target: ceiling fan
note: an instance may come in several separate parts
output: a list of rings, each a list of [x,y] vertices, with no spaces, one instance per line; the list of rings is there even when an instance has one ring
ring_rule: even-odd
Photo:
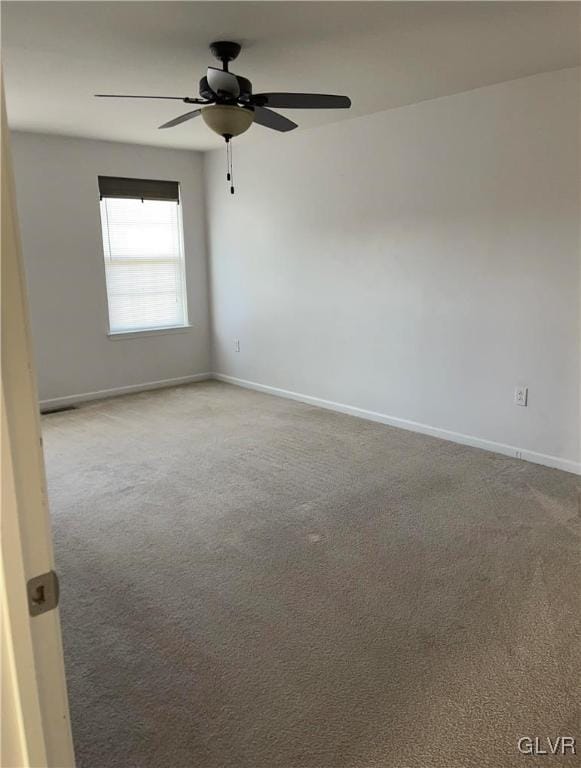
[[[210,51],[222,64],[222,69],[209,67],[206,75],[199,81],[199,98],[189,97],[112,94],[94,94],[101,98],[136,98],[180,100],[188,104],[196,104],[201,106],[160,125],[160,129],[171,128],[201,115],[207,126],[226,140],[228,155],[228,181],[232,179],[230,140],[249,129],[253,122],[280,132],[290,131],[298,127],[296,123],[269,108],[308,109],[343,109],[351,107],[351,101],[347,96],[303,93],[253,93],[252,84],[248,79],[230,72],[227,65],[239,55],[241,48],[239,43],[227,41],[219,41],[210,44]]]

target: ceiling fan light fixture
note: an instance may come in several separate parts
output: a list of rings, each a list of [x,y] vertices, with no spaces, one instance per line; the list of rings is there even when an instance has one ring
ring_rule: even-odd
[[[223,137],[232,137],[240,135],[250,128],[254,119],[254,114],[253,110],[242,107],[231,105],[221,105],[217,104],[203,108],[201,112],[204,121],[208,127],[216,133]]]
[[[214,132],[225,139],[227,159],[227,179],[230,183],[230,192],[234,194],[231,139],[247,131],[254,122],[266,128],[282,133],[298,128],[297,124],[270,108],[295,109],[345,109],[351,107],[351,100],[345,96],[329,94],[272,92],[254,94],[251,82],[246,78],[230,72],[227,64],[237,58],[241,48],[239,43],[231,41],[216,41],[210,45],[211,52],[222,64],[222,69],[209,67],[206,74],[199,82],[199,98],[191,97],[115,94],[95,94],[100,97],[119,98],[171,99],[201,106],[178,116],[159,126],[160,130],[174,127],[201,116],[205,124]]]

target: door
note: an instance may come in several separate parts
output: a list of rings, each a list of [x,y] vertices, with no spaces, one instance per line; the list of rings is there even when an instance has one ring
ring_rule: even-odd
[[[2,767],[47,766],[51,768],[71,768],[74,763],[58,608],[50,608],[49,590],[37,592],[31,615],[27,593],[27,581],[54,570],[51,528],[48,509],[35,372],[32,354],[27,297],[15,205],[15,197],[2,81],[2,181],[1,357],[2,361],[1,395],[2,461],[2,545],[0,575],[0,596],[2,628]]]

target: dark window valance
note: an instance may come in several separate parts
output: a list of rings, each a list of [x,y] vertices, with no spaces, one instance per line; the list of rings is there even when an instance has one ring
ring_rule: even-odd
[[[174,181],[165,181],[116,177],[98,176],[99,190],[101,198],[132,198],[146,200],[159,200],[179,202],[179,183]]]

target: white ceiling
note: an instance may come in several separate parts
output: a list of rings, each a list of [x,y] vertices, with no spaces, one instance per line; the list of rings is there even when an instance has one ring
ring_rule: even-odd
[[[2,40],[9,123],[17,129],[182,148],[209,149],[222,142],[199,119],[161,132],[156,126],[192,108],[179,102],[95,99],[92,94],[102,92],[198,96],[197,83],[208,65],[216,64],[206,46],[215,39],[231,39],[243,44],[242,54],[231,66],[231,70],[252,80],[254,91],[312,91],[347,94],[353,101],[352,109],[336,111],[279,110],[306,128],[536,73],[580,65],[580,2],[174,2],[167,0],[159,2],[2,2]],[[237,141],[253,141],[274,134],[258,125]]]

